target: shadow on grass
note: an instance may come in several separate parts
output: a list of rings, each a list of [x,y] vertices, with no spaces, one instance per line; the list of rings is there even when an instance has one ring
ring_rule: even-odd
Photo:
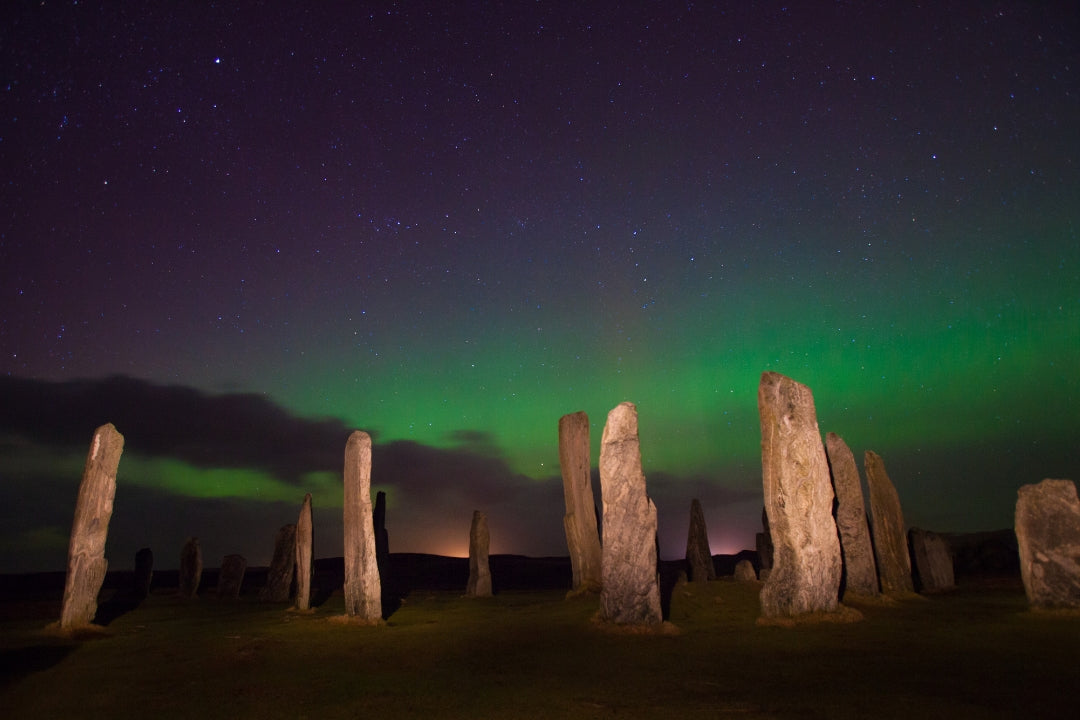
[[[0,687],[5,687],[31,674],[50,669],[62,661],[74,649],[75,645],[64,645],[48,644],[0,650]]]

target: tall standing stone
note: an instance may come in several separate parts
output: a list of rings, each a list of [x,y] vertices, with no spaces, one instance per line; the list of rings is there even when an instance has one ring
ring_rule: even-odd
[[[377,563],[381,572],[386,566],[389,554],[389,547],[388,532],[386,528],[386,492],[378,491],[376,497],[373,514],[374,534]]]
[[[60,629],[67,630],[91,625],[97,610],[97,598],[104,580],[108,562],[104,556],[109,524],[113,508],[117,470],[124,444],[124,438],[111,423],[97,428],[93,436],[78,493],[69,544],[66,580],[61,611]]]
[[[955,588],[955,578],[952,558],[947,540],[940,534],[912,527],[908,534],[910,556],[913,564],[913,579],[918,579],[920,592],[939,592]]]
[[[1080,607],[1080,502],[1075,484],[1071,480],[1059,479],[1046,479],[1037,484],[1024,485],[1019,489],[1015,515],[1015,533],[1018,541],[1021,575],[1030,606],[1043,609]]]
[[[152,581],[153,571],[153,554],[151,548],[145,547],[136,552],[134,563],[133,584],[133,596],[140,600],[145,599],[149,594]]]
[[[604,622],[620,625],[652,626],[663,623],[658,580],[657,549],[657,511],[646,490],[646,481],[642,468],[636,406],[625,401],[609,412],[603,432],[599,460],[603,513],[602,582],[599,619]]]
[[[296,602],[296,608],[300,610],[310,610],[311,588],[313,576],[313,527],[311,494],[307,492],[303,502],[296,527],[295,558],[295,565],[297,585]]]
[[[762,525],[763,529],[761,533],[757,533],[755,539],[756,550],[758,554],[761,571],[761,580],[765,580],[771,570],[773,563],[773,554],[774,550],[767,512],[763,505],[761,516]]]
[[[563,415],[558,422],[559,456],[566,509],[564,526],[572,569],[572,586],[574,591],[598,592],[601,588],[602,574],[602,553],[591,480],[590,463],[590,433],[588,416],[584,411]]]
[[[373,510],[370,490],[371,470],[371,437],[364,431],[354,431],[348,439],[345,454],[344,487],[344,524],[345,582],[344,586],[346,615],[364,622],[379,623],[382,617],[381,594],[381,584],[376,555],[373,522]]]
[[[492,597],[492,583],[489,562],[489,551],[490,537],[486,514],[476,509],[473,515],[470,531],[469,546],[469,574],[466,591],[466,597]]]
[[[225,600],[235,600],[239,598],[243,580],[247,566],[247,560],[240,554],[230,554],[223,558],[219,571],[217,589],[217,598]]]
[[[715,579],[716,575],[703,512],[700,501],[694,497],[691,503],[690,518],[686,554],[686,558],[689,580],[695,582],[704,582]]]
[[[178,595],[182,598],[191,599],[196,597],[201,579],[203,566],[200,545],[197,537],[191,537],[185,543],[181,552],[178,583]]]
[[[877,596],[879,591],[877,573],[859,472],[852,452],[840,436],[831,432],[826,435],[826,447],[833,485],[837,500],[835,516],[840,536],[846,593],[865,596]]]
[[[905,523],[898,494],[886,471],[882,458],[872,451],[865,451],[864,462],[868,484],[873,525],[872,530],[881,590],[886,595],[897,595],[914,594],[914,589]]]
[[[842,564],[836,526],[832,513],[834,497],[827,460],[819,432],[812,393],[808,387],[777,373],[764,372],[759,385],[758,400],[762,438],[762,458],[765,505],[774,549],[773,566],[761,591],[762,616],[766,618],[791,617],[814,612],[831,612],[837,610]]]
[[[279,528],[275,536],[274,550],[264,586],[259,593],[259,599],[268,602],[284,602],[290,599],[295,571],[297,531],[297,524],[287,524]]]

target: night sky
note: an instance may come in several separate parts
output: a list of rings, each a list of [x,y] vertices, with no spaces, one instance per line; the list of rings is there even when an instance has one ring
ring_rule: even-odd
[[[186,536],[199,535],[208,567],[236,551],[253,564],[268,563],[277,527],[296,520],[305,491],[314,494],[317,556],[341,555],[341,476],[346,438],[357,427],[375,437],[373,489],[387,491],[390,550],[466,555],[472,510],[488,513],[494,554],[566,555],[557,447],[558,417],[582,409],[591,416],[594,468],[606,412],[625,399],[637,404],[649,492],[659,507],[662,557],[683,556],[691,498],[702,500],[714,553],[753,548],[763,506],[756,390],[762,371],[779,371],[813,388],[821,432],[838,432],[861,461],[866,448],[882,454],[910,525],[947,533],[1011,527],[1017,487],[1049,477],[1080,478],[1080,20],[1075,2],[610,3],[236,3],[12,2],[0,16],[0,572],[63,569],[78,483],[94,427],[112,421],[126,438],[107,554],[113,567],[131,567],[135,550],[150,545],[160,568],[175,567]]]

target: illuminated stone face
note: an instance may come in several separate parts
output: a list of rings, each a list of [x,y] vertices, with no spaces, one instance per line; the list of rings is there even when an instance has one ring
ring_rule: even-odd
[[[888,595],[913,594],[914,590],[904,517],[898,494],[886,471],[883,459],[872,451],[866,451],[864,460],[870,497],[874,544],[881,591]]]
[[[349,437],[345,451],[344,499],[345,604],[346,615],[367,622],[381,622],[382,611],[381,600],[381,581],[378,570],[374,537],[373,512],[370,489],[371,467],[371,437],[363,431],[355,431]]]
[[[816,612],[836,611],[842,566],[836,527],[832,513],[834,496],[827,462],[818,427],[812,393],[808,387],[777,373],[765,372],[761,378],[758,397],[762,439],[761,443],[764,498],[774,550],[772,567],[761,593],[762,615],[767,618],[787,617]]]
[[[1016,508],[1015,529],[1019,548],[1021,572],[1028,599],[1032,606],[1046,608],[1062,607],[1071,608],[1080,607],[1080,513],[1080,502],[1075,484],[1071,480],[1047,479],[1038,484],[1026,485],[1019,489]]]

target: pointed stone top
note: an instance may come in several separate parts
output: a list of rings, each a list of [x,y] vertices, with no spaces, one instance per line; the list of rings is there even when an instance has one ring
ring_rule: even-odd
[[[622,402],[609,412],[602,436],[602,442],[606,444],[638,439],[638,418],[635,404],[628,402]]]

